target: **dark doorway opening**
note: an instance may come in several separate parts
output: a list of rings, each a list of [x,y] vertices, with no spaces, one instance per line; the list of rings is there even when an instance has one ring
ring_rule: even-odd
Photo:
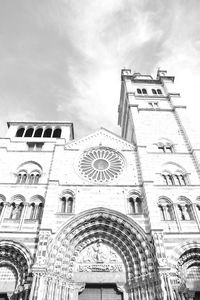
[[[200,300],[200,292],[195,292],[195,295],[194,300]]]
[[[86,286],[84,290],[79,295],[79,300],[123,300],[123,293],[117,290],[117,288],[115,284],[86,284]]]
[[[0,300],[9,300],[9,299],[6,293],[0,293]]]

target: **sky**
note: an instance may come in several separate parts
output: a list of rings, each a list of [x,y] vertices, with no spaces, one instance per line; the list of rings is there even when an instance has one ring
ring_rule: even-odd
[[[143,74],[151,74],[155,77],[158,68],[167,70],[169,75],[175,75],[177,87],[188,107],[188,114],[194,126],[200,127],[199,113],[200,109],[199,89],[200,83],[200,0],[194,0],[68,0],[0,0],[0,132],[1,136],[6,133],[6,121],[35,121],[40,120],[73,121],[75,130],[75,137],[79,138],[92,132],[102,126],[118,134],[120,130],[117,124],[117,108],[119,103],[120,87],[120,74],[122,68],[128,68],[135,72],[139,72]]]

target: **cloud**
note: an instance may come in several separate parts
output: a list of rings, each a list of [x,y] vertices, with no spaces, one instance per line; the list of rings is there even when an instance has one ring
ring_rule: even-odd
[[[176,76],[178,85],[190,108],[198,105],[195,96],[198,92],[199,73],[200,25],[198,14],[200,3],[194,0],[188,1],[115,0],[99,1],[46,0],[42,1],[24,0],[15,1],[5,0],[0,3],[0,40],[2,46],[0,50],[0,91],[3,96],[0,101],[3,108],[0,113],[1,119],[5,120],[5,116],[12,119],[27,118],[28,122],[31,117],[35,120],[69,120],[74,122],[76,136],[82,136],[102,126],[119,133],[117,125],[117,108],[119,100],[120,84],[120,70],[124,67],[130,68],[134,71],[155,74],[157,67],[168,69],[169,73]]]

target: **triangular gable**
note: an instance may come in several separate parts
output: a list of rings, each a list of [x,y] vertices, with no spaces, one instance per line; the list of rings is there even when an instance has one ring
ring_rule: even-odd
[[[104,128],[100,128],[100,129],[87,136],[77,140],[74,140],[69,143],[65,146],[65,149],[78,149],[102,146],[105,146],[121,150],[133,150],[135,149],[134,145],[126,141],[117,135]]]

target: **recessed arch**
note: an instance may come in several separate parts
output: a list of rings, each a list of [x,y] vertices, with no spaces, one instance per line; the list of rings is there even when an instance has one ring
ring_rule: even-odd
[[[3,259],[5,261],[4,253],[3,249],[7,249],[9,251],[9,255],[15,254],[15,257],[17,257],[17,253],[19,255],[18,262],[20,262],[20,258],[21,258],[21,262],[23,262],[22,266],[23,268],[24,274],[21,274],[23,278],[27,280],[28,279],[27,277],[31,271],[32,263],[33,265],[33,260],[31,255],[28,249],[22,244],[16,241],[12,240],[13,241],[7,240],[1,240],[0,243],[0,263]]]
[[[66,223],[60,230],[48,248],[48,261],[47,266],[51,272],[54,272],[71,280],[73,276],[72,267],[77,257],[79,252],[87,246],[91,244],[96,240],[101,239],[104,243],[108,244],[118,252],[125,264],[127,278],[133,279],[133,277],[142,275],[146,276],[155,270],[156,263],[153,254],[153,249],[141,227],[131,219],[121,213],[103,208],[96,208],[82,213]],[[62,250],[61,257],[61,264],[57,260],[57,255],[61,248]],[[65,271],[63,275],[61,265],[65,265]]]
[[[199,268],[200,256],[200,243],[196,241],[191,240],[178,245],[178,246],[174,248],[171,257],[169,257],[169,261],[171,269],[174,275],[172,279],[173,280],[178,283],[185,288],[187,288],[187,276],[190,271],[192,271],[191,267],[195,267],[195,266]],[[195,277],[192,278],[195,280]],[[200,276],[200,272],[198,275]]]
[[[10,200],[10,202],[14,202],[18,203],[23,202],[23,204],[26,200],[24,196],[20,194],[15,194],[17,195],[12,196]]]
[[[35,195],[31,197],[29,201],[31,204],[32,202],[39,203],[43,203],[44,205],[45,200],[43,196],[39,195]]]

